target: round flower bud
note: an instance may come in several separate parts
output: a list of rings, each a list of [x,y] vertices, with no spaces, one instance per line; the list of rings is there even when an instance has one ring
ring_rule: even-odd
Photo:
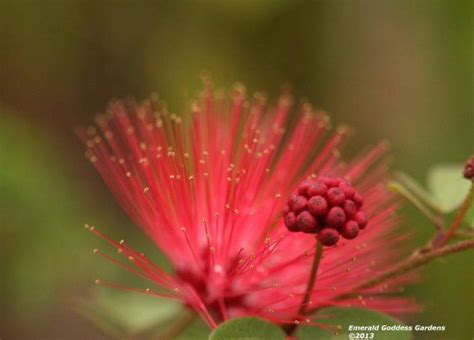
[[[337,228],[341,227],[345,222],[346,220],[346,216],[344,210],[340,207],[333,207],[328,212],[326,220],[328,225],[332,227]]]
[[[344,203],[345,199],[345,196],[342,190],[338,187],[334,187],[329,189],[327,195],[328,203],[333,206],[338,206]]]
[[[474,156],[473,156],[466,162],[463,174],[465,178],[469,180],[474,181]]]
[[[308,197],[308,191],[307,193],[308,187],[314,182],[306,178],[300,185],[297,190],[298,194],[303,196]],[[310,194],[309,197],[311,196]]]
[[[354,216],[354,221],[357,222],[358,225],[360,229],[364,229],[367,225],[368,221],[367,216],[365,212],[359,210]]]
[[[339,235],[338,231],[332,228],[325,228],[320,231],[319,236],[319,241],[325,246],[331,246],[335,245],[338,241],[339,239]]]
[[[309,211],[313,216],[323,216],[327,213],[328,207],[327,201],[326,201],[324,197],[320,196],[314,196],[309,199],[307,206]]]
[[[357,207],[354,201],[350,200],[345,200],[343,207],[344,211],[348,217],[352,217],[356,214],[357,210]]]
[[[297,214],[306,209],[307,205],[307,199],[305,198],[306,197],[293,195],[290,199],[288,203],[289,206],[291,211],[295,212]]]
[[[343,182],[339,184],[339,187],[343,192],[346,198],[352,198],[355,193],[355,189],[348,183],[347,182]]]
[[[307,192],[310,197],[315,196],[325,196],[328,190],[327,186],[323,183],[319,181],[317,181],[313,183],[308,187]]]
[[[320,180],[329,188],[333,187],[337,187],[339,184],[339,180],[335,178],[327,177],[320,177]]]
[[[286,226],[288,230],[294,232],[299,231],[296,225],[296,217],[294,213],[292,212],[290,212],[285,215],[284,220]]]
[[[352,199],[356,204],[359,208],[363,205],[363,198],[361,194],[356,191],[354,194]]]
[[[340,230],[340,232],[341,236],[347,239],[353,239],[358,236],[359,232],[359,227],[357,223],[353,220],[348,220]]]
[[[296,223],[297,229],[303,232],[308,233],[316,233],[317,229],[317,220],[307,211],[303,211],[297,216],[296,221]]]

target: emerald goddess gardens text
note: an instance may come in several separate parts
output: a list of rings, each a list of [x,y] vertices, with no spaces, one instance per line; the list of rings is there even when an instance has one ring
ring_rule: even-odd
[[[446,331],[446,326],[442,325],[422,325],[416,324],[418,325],[348,325],[348,331],[362,331],[366,332],[383,331],[442,331]]]

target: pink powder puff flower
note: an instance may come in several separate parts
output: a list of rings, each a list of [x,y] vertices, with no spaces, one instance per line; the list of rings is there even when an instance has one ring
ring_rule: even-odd
[[[339,151],[348,137],[348,128],[338,128],[331,136],[328,117],[305,103],[297,114],[291,115],[291,97],[284,93],[274,106],[267,106],[265,98],[259,94],[249,101],[242,86],[236,86],[232,96],[216,97],[208,85],[199,100],[182,116],[168,113],[155,96],[139,105],[132,100],[112,102],[106,113],[97,117],[97,126],[80,131],[80,135],[87,147],[86,154],[129,216],[154,242],[174,266],[174,273],[167,273],[123,241],[116,242],[89,226],[85,227],[109,242],[125,258],[122,262],[95,249],[97,254],[154,284],[151,289],[135,290],[150,295],[180,300],[199,315],[212,328],[231,317],[256,316],[281,324],[297,321],[314,254],[315,235],[287,231],[285,221],[294,217],[282,218],[290,213],[286,198],[321,178],[341,183],[342,192],[334,190],[323,200],[313,198],[310,213],[307,209],[300,219],[303,226],[322,229],[311,223],[333,223],[325,229],[331,243],[335,234],[344,233],[349,237],[337,239],[334,246],[324,248],[317,279],[307,307],[308,312],[328,306],[350,306],[371,309],[396,315],[412,312],[417,307],[407,299],[391,294],[413,280],[412,276],[404,276],[367,289],[356,288],[365,280],[385,270],[401,256],[400,247],[408,237],[396,232],[397,219],[397,204],[385,185],[389,175],[385,157],[386,143],[367,150],[348,162],[341,162]],[[343,208],[345,216],[354,216],[363,199],[362,226],[352,217],[341,218]],[[311,197],[327,193],[320,187],[313,187]],[[326,204],[341,205],[329,217]],[[100,280],[101,284],[116,287],[120,286]]]

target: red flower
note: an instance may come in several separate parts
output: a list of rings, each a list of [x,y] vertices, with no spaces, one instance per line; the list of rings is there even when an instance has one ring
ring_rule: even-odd
[[[325,198],[311,201],[311,212],[305,211],[300,223],[308,227],[321,220],[318,214],[323,214],[333,205],[341,205],[327,216],[328,221],[341,230],[326,228],[329,239],[340,232],[348,234],[332,247],[325,247],[308,311],[328,306],[354,306],[373,309],[394,314],[401,314],[413,310],[414,306],[406,299],[380,293],[397,291],[412,278],[405,276],[370,289],[356,290],[358,285],[383,270],[400,257],[400,246],[407,238],[395,232],[397,206],[391,193],[386,190],[388,165],[382,159],[387,147],[383,144],[364,152],[347,163],[341,161],[339,150],[346,140],[348,129],[340,128],[328,137],[329,119],[325,114],[316,112],[307,104],[303,104],[298,114],[290,117],[291,97],[283,94],[276,105],[268,107],[261,95],[248,102],[244,90],[239,86],[230,98],[215,98],[211,90],[206,89],[201,99],[193,105],[190,114],[170,115],[155,97],[139,105],[132,101],[111,103],[106,114],[97,117],[97,125],[80,133],[87,147],[87,155],[125,210],[167,256],[175,268],[174,274],[166,273],[124,242],[112,241],[92,227],[88,228],[108,241],[131,263],[124,264],[100,252],[96,252],[128,270],[154,283],[156,287],[142,292],[152,295],[180,299],[199,314],[212,327],[226,319],[239,316],[258,316],[278,323],[291,322],[296,319],[308,279],[314,248],[314,235],[289,232],[284,223],[298,223],[295,215],[282,219],[282,211],[289,216],[286,198],[297,190],[313,190],[311,196],[321,196],[322,186],[309,187],[312,178],[322,176],[344,178],[341,190],[334,190]],[[353,217],[348,226],[343,215],[354,216],[364,197],[362,217],[368,216],[369,226],[361,231]],[[345,194],[354,196],[357,188],[357,194],[345,207]],[[305,178],[309,179],[302,189],[297,187]]]

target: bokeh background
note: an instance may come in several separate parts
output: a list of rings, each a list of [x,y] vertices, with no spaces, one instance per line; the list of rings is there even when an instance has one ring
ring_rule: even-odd
[[[140,99],[155,91],[166,100],[172,111],[182,111],[201,87],[200,76],[202,71],[210,72],[217,86],[228,89],[237,81],[244,82],[250,91],[265,91],[271,99],[277,96],[282,86],[290,86],[297,97],[303,97],[331,113],[334,122],[355,126],[353,149],[383,139],[391,140],[395,167],[410,174],[423,183],[430,165],[441,163],[460,163],[473,151],[474,119],[473,101],[474,57],[474,2],[469,0],[335,1],[232,0],[170,1],[90,1],[80,0],[52,1],[0,0],[0,339],[107,339],[113,336],[135,335],[142,327],[152,329],[155,315],[173,310],[177,306],[154,306],[122,294],[105,293],[92,283],[98,276],[117,282],[128,282],[130,276],[92,256],[91,249],[103,244],[82,228],[84,223],[94,224],[113,237],[126,238],[137,247],[160,256],[122,212],[83,154],[83,150],[73,132],[74,127],[90,123],[111,98],[132,95]],[[407,321],[411,323],[446,325],[448,330],[442,334],[416,334],[419,338],[472,339],[474,332],[474,262],[472,252],[437,261],[426,268],[424,281],[407,291],[424,305],[425,311]],[[422,243],[432,231],[416,210],[408,208],[403,212],[417,242]],[[97,312],[126,324],[121,332],[97,316]]]

